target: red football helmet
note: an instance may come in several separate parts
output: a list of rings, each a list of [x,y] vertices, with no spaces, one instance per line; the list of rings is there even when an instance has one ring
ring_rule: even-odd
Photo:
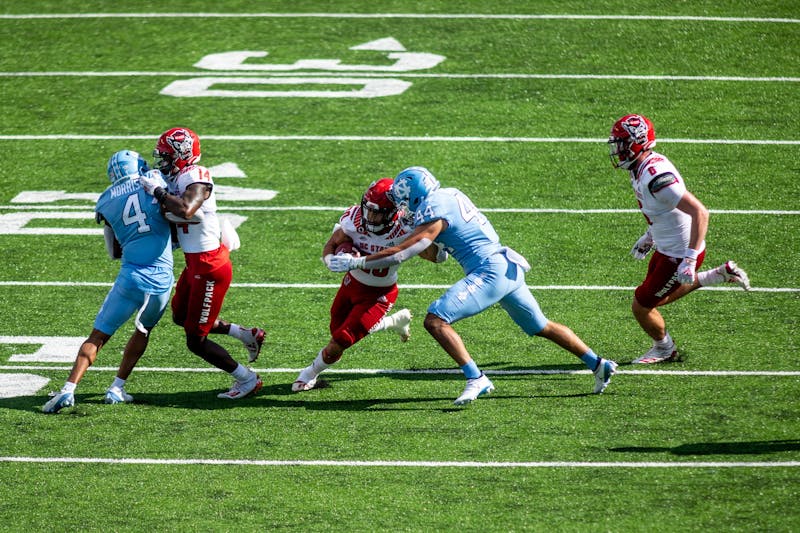
[[[199,138],[192,130],[182,127],[178,127],[167,130],[160,136],[153,153],[155,159],[154,164],[165,176],[174,176],[186,167],[198,163],[201,157],[200,142]]]
[[[611,130],[608,142],[611,161],[615,168],[629,169],[640,154],[651,149],[656,145],[655,129],[652,122],[647,118],[641,115],[629,114],[616,121]]]
[[[362,197],[361,205],[362,225],[369,232],[375,234],[383,234],[390,230],[392,226],[398,217],[398,210],[387,194],[392,187],[393,181],[391,178],[382,178],[382,179],[372,182]]]

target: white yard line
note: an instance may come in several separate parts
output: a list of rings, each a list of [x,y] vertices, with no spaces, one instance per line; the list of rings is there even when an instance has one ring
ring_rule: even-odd
[[[231,288],[280,289],[339,289],[339,283],[232,283]],[[26,281],[6,280],[0,282],[0,287],[7,286],[92,287],[110,287],[114,282],[93,282],[57,281]],[[633,291],[636,287],[628,286],[560,285],[528,285],[531,290],[605,291]],[[445,290],[451,287],[451,284],[399,284],[399,288],[405,290],[417,289],[428,290]],[[800,288],[786,287],[752,287],[750,292],[779,293],[791,293],[800,292]],[[699,290],[725,292],[742,290],[737,287],[719,287],[704,287]]]
[[[202,137],[206,140],[240,141],[336,141],[415,142],[488,142],[511,143],[586,143],[607,144],[607,138],[568,138],[546,137],[505,137],[405,136],[345,135],[219,135],[207,134]],[[158,134],[140,134],[124,135],[102,134],[43,134],[39,135],[21,134],[0,134],[0,140],[22,141],[53,140],[153,140],[158,139]],[[738,145],[800,145],[800,140],[781,139],[682,139],[658,138],[660,144],[715,144]]]
[[[800,371],[776,371],[696,370],[684,370],[652,369],[630,370],[618,369],[616,375],[656,375],[722,377],[793,377],[800,376]],[[462,375],[461,369],[408,369],[330,368],[325,370],[325,374],[368,375]],[[498,376],[511,375],[574,375],[591,374],[591,370],[583,369],[568,370],[560,369],[538,369],[492,370],[484,369],[485,374]],[[222,371],[212,367],[137,367],[135,372],[170,373],[217,373]],[[21,371],[63,371],[71,368],[71,362],[69,365],[41,364],[0,365],[0,370]],[[256,372],[267,374],[288,374],[297,375],[303,368],[254,368]],[[99,372],[117,372],[118,367],[91,366],[88,371]]]
[[[679,75],[603,74],[556,74],[522,73],[467,74],[451,73],[414,73],[392,72],[391,78],[475,79],[515,79],[590,80],[687,81],[750,82],[763,82],[794,83],[800,82],[800,77],[770,76],[747,77],[741,76],[701,76]],[[0,77],[192,77],[200,75],[218,77],[318,77],[322,76],[331,77],[387,78],[387,73],[353,72],[355,73],[318,71],[308,72],[269,73],[259,72],[235,71],[231,72],[198,70],[196,71],[166,71],[162,72],[144,71],[36,71],[1,72]]]
[[[543,208],[481,208],[482,212],[493,213],[546,214],[635,214],[640,213],[640,209],[615,209],[611,208],[591,209]],[[343,212],[348,206],[231,206],[219,205],[218,208],[223,211],[312,211]],[[20,205],[0,205],[0,210],[14,210],[18,211],[35,210],[54,210],[58,211],[71,210],[84,210],[93,208],[93,205]],[[747,210],[709,209],[710,214],[757,215],[800,215],[800,210],[765,210],[761,209]]]
[[[265,460],[233,459],[177,459],[131,458],[63,457],[30,457],[0,456],[0,463],[62,463],[152,465],[180,465],[269,466],[364,467],[431,468],[714,468],[793,468],[800,467],[800,461],[753,461],[749,462],[733,461],[674,461],[656,462],[652,461],[632,462],[627,461],[613,462],[561,462],[557,461],[533,462],[428,461],[334,460]]]
[[[687,15],[662,16],[652,15],[600,15],[578,14],[514,14],[444,13],[314,13],[193,13],[189,12],[171,13],[63,13],[41,14],[1,14],[0,19],[18,20],[31,19],[82,19],[105,18],[155,18],[159,19],[174,18],[319,18],[350,19],[437,19],[526,20],[608,20],[635,21],[681,21],[704,22],[747,23],[791,24],[800,23],[800,19],[786,18],[695,16]]]

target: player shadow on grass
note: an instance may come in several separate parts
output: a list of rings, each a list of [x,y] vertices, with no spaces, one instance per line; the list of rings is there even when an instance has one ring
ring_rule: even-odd
[[[611,452],[628,453],[668,453],[679,456],[712,455],[757,455],[800,450],[800,439],[788,439],[784,440],[756,441],[690,443],[672,447],[621,447],[609,448]]]
[[[167,393],[153,393],[133,391],[134,399],[133,404],[105,405],[104,394],[85,393],[75,395],[75,406],[64,408],[60,413],[53,415],[46,415],[40,410],[48,398],[44,396],[23,396],[11,398],[0,398],[0,409],[12,409],[30,412],[37,412],[45,416],[89,416],[102,413],[97,408],[105,410],[121,410],[144,407],[171,408],[202,410],[215,410],[237,408],[256,408],[273,409],[302,408],[309,410],[332,411],[347,411],[380,410],[440,411],[447,412],[460,409],[452,407],[452,397],[361,398],[341,400],[326,398],[314,398],[314,390],[300,394],[291,392],[291,385],[283,382],[264,386],[258,394],[237,400],[217,399],[216,395],[226,389],[195,391],[178,391]],[[328,387],[327,381],[321,380],[322,388]]]

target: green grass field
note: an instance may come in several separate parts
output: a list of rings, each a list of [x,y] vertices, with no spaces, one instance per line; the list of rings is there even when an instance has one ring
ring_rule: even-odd
[[[119,2],[34,0],[0,5],[0,360],[0,531],[779,531],[800,531],[800,273],[797,148],[800,144],[800,8],[790,1],[652,2],[641,9],[619,1],[586,2],[238,1]],[[105,165],[112,152],[126,147],[149,155],[160,132],[180,124],[199,132],[206,167],[234,163],[244,176],[217,171],[220,210],[239,219],[242,248],[232,254],[235,277],[221,316],[269,331],[263,354],[255,366],[265,380],[259,395],[232,403],[215,398],[232,380],[187,351],[181,330],[165,318],[154,331],[149,349],[126,385],[136,403],[110,406],[102,402],[133,326],[130,322],[114,336],[76,390],[76,406],[52,417],[39,412],[50,390],[59,390],[117,272],[91,217],[95,196],[106,187]],[[526,337],[498,307],[455,326],[498,390],[462,409],[451,404],[465,384],[455,365],[421,326],[428,305],[462,275],[456,262],[434,265],[415,258],[401,268],[399,304],[416,315],[407,345],[388,332],[369,337],[348,350],[317,390],[293,395],[289,385],[328,340],[328,311],[341,277],[324,269],[319,252],[344,207],[357,202],[369,181],[424,164],[447,186],[459,187],[484,210],[505,243],[526,256],[533,266],[527,279],[548,318],[569,325],[600,354],[621,364],[606,393],[592,396],[593,377],[578,360],[543,339]],[[605,141],[614,120],[632,111],[654,120],[661,151],[674,161],[693,191],[711,211],[706,266],[733,259],[748,271],[755,290],[702,290],[663,309],[670,331],[687,357],[683,362],[642,368],[628,364],[650,346],[630,312],[632,292],[647,268],[627,253],[645,228],[625,173],[611,169]],[[194,66],[209,54],[269,52],[216,70]],[[217,340],[245,363],[242,345],[228,337]],[[173,97],[166,89],[177,82],[197,93]],[[292,67],[307,60],[324,61],[325,69]],[[403,58],[433,65],[401,70]],[[255,190],[278,192],[272,199],[259,199]],[[176,274],[184,262],[176,251]]]

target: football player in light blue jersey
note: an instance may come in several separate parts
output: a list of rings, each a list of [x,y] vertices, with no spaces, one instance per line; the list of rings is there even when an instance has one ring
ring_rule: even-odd
[[[529,336],[537,335],[548,339],[579,357],[595,375],[594,393],[603,393],[616,369],[617,363],[598,357],[569,327],[546,319],[525,281],[525,273],[531,268],[525,258],[510,248],[502,246],[492,225],[464,193],[454,188],[442,188],[436,178],[424,167],[410,167],[400,172],[394,180],[391,192],[394,202],[413,215],[414,231],[403,243],[372,255],[359,257],[340,255],[331,259],[330,269],[338,272],[361,268],[382,268],[402,262],[420,253],[434,243],[455,258],[464,270],[465,276],[429,306],[424,326],[461,368],[467,379],[466,389],[455,401],[455,405],[464,405],[494,390],[493,384],[475,363],[452,325],[459,320],[475,315],[498,303]]]
[[[170,291],[174,282],[172,248],[169,224],[162,215],[158,202],[141,187],[138,179],[145,174],[166,184],[158,171],[149,169],[145,160],[135,151],[123,150],[116,153],[110,158],[107,171],[111,184],[101,195],[96,205],[96,221],[104,224],[104,234],[107,250],[112,259],[121,259],[121,267],[116,279],[96,317],[93,330],[81,346],[70,374],[63,388],[43,406],[44,413],[56,413],[63,408],[75,405],[74,390],[86,371],[94,362],[100,349],[123,324],[134,314],[136,328],[125,348],[116,378],[105,394],[105,403],[130,403],[133,399],[123,388],[133,368],[146,349],[150,331],[160,319],[169,301]]]

